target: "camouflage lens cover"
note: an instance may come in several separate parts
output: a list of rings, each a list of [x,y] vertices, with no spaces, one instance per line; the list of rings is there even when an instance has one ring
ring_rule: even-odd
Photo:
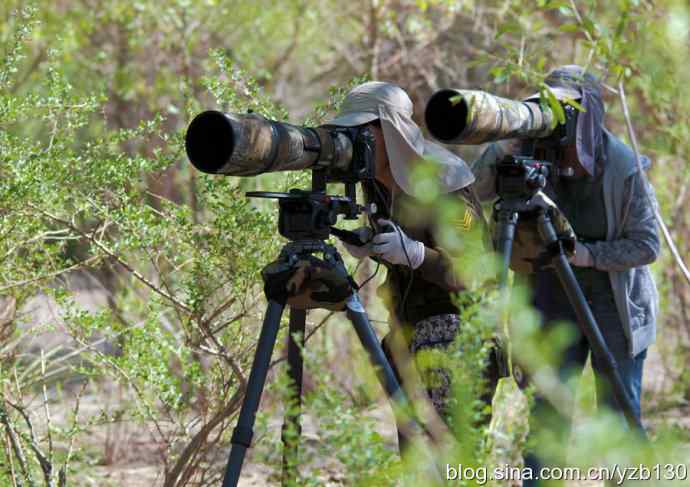
[[[314,309],[319,308],[340,311],[345,309],[345,303],[353,291],[345,269],[336,265],[325,262],[313,256],[304,256],[297,263],[290,265],[281,259],[277,260],[266,266],[262,272],[267,297],[281,302],[285,301],[287,305],[297,309]]]

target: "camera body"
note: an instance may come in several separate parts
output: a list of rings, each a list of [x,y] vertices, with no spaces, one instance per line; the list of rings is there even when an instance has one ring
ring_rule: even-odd
[[[578,112],[574,107],[567,104],[563,106],[565,117],[565,122],[557,125],[549,135],[541,138],[529,138],[522,141],[520,155],[507,155],[497,163],[496,192],[502,199],[518,199],[527,200],[534,194],[559,178],[572,176],[572,169],[564,169],[559,166],[558,161],[562,160],[565,147],[576,144],[576,135]]]
[[[345,165],[337,165],[328,160],[324,160],[322,155],[314,168],[315,172],[323,171],[322,176],[327,183],[335,183],[352,184],[375,179],[375,140],[373,132],[367,127],[341,127],[329,126],[317,128],[321,131],[328,131],[332,140],[346,140],[349,147],[349,163]],[[329,153],[327,148],[321,151],[324,155]]]
[[[508,155],[496,165],[497,174],[496,181],[496,192],[503,199],[518,199],[527,200],[538,191],[546,186],[550,176],[554,173],[551,162],[539,160],[526,156],[520,156]]]
[[[352,199],[345,196],[334,196],[319,192],[291,189],[288,193],[268,192],[248,192],[245,196],[253,198],[265,198],[278,200],[279,208],[278,230],[281,235],[291,241],[324,240],[331,236],[332,226],[336,224],[339,216],[357,216],[363,209]]]
[[[206,111],[196,116],[190,124],[185,137],[186,152],[193,165],[202,172],[235,176],[253,176],[272,172],[311,169],[312,173],[311,191],[294,189],[287,193],[269,192],[248,192],[247,197],[278,199],[279,205],[279,233],[290,240],[322,240],[328,238],[339,216],[355,220],[364,209],[356,202],[356,183],[373,181],[375,176],[375,135],[367,126],[353,127],[326,126],[305,127],[274,121],[254,113],[240,114]],[[342,196],[327,195],[328,183],[343,183],[346,193]]]

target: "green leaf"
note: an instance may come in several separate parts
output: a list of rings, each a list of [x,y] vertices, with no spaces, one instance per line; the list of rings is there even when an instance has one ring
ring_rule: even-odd
[[[552,111],[554,115],[555,125],[565,123],[565,113],[563,108],[560,102],[555,95],[549,86],[543,83],[544,89],[542,92],[542,97],[545,92],[548,104]]]
[[[499,39],[502,36],[507,33],[522,33],[522,28],[519,23],[515,22],[506,22],[500,25],[495,36],[495,39]]]
[[[456,105],[461,102],[463,101],[464,97],[461,95],[457,95],[452,97],[448,100],[450,101],[452,105]]]
[[[559,27],[559,31],[566,33],[570,33],[579,32],[581,29],[579,25],[575,23],[567,23],[560,26]]]
[[[570,8],[570,4],[568,1],[562,0],[554,0],[546,3],[546,5],[542,8],[549,9],[559,9],[563,8],[568,9]]]
[[[586,112],[587,110],[579,103],[575,100],[570,98],[564,98],[563,102],[572,106],[581,112]]]

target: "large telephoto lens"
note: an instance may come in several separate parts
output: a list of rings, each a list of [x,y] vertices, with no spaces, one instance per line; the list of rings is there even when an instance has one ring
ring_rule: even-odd
[[[199,170],[206,173],[236,176],[253,176],[270,172],[310,169],[331,169],[346,172],[350,169],[353,156],[353,147],[351,139],[341,130],[326,126],[312,128],[299,126],[270,120],[258,114],[245,114],[225,113],[218,111],[205,111],[194,118],[188,128],[185,139],[186,152],[193,165]]]
[[[320,137],[330,139],[330,134],[319,129],[307,128],[269,120],[257,114],[238,114],[215,111],[206,111],[196,116],[190,124],[186,134],[185,145],[189,159],[196,168],[206,173],[236,176],[253,176],[269,172],[285,171],[306,169],[316,165],[320,158],[333,155],[324,153]],[[333,147],[333,142],[327,147]]]
[[[553,113],[548,109],[544,109],[536,102],[524,102],[501,98],[485,92],[470,90],[443,89],[432,95],[425,109],[425,121],[430,133],[441,142],[449,144],[479,144],[503,139],[520,138],[539,138],[549,136],[553,129]]]
[[[203,172],[213,174],[219,173],[230,159],[235,145],[235,135],[233,129],[232,119],[224,113],[217,111],[206,111],[196,116],[188,127],[185,142],[186,151],[191,162],[197,169]]]

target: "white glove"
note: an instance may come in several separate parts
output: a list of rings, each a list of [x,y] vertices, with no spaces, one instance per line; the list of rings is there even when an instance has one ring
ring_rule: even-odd
[[[388,220],[382,219],[378,221],[379,226],[389,225],[393,227],[395,231],[384,233],[380,233],[375,235],[372,241],[372,247],[373,253],[389,263],[396,265],[405,265],[415,269],[421,265],[425,256],[425,247],[423,243],[412,239],[406,236],[404,232],[395,224]]]
[[[342,242],[348,253],[356,259],[363,259],[372,255],[373,255],[371,238],[373,234],[371,228],[364,226],[353,230],[353,233],[357,233],[360,237],[361,242],[367,242],[360,246],[349,244],[345,242]]]
[[[577,267],[592,267],[594,263],[593,261],[593,257],[588,247],[580,242],[576,240],[575,249],[575,253],[570,259],[571,264]]]

